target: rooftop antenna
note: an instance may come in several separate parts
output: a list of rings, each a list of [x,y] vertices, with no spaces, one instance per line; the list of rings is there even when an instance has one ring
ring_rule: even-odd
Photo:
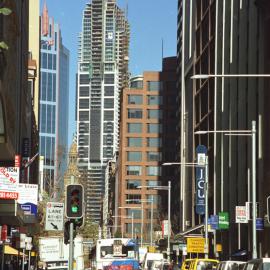
[[[164,46],[163,42],[164,44],[163,39],[162,37],[161,46],[161,50],[162,64],[163,64],[164,50]]]
[[[128,18],[128,0],[126,0],[126,18]]]

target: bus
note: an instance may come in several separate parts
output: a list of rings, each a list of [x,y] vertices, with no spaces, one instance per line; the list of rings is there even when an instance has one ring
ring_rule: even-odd
[[[138,245],[134,239],[126,238],[113,238],[109,239],[101,239],[97,240],[96,247],[95,258],[96,264],[95,266],[96,270],[135,270],[139,269],[139,262],[137,258],[138,256]]]

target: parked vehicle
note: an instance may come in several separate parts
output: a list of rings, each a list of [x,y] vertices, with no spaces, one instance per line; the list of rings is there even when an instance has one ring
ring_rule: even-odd
[[[243,270],[245,263],[246,262],[240,261],[223,261],[219,262],[217,266],[217,270]]]
[[[246,270],[270,270],[270,258],[261,258],[259,259],[253,259],[246,262],[243,269]]]
[[[143,269],[145,270],[149,270],[151,269],[154,262],[162,262],[164,259],[164,257],[162,253],[146,253],[145,256],[143,263]]]
[[[219,261],[214,259],[203,259],[197,258],[199,259],[188,259],[184,261],[182,265],[181,270],[213,270],[217,268],[217,265]]]

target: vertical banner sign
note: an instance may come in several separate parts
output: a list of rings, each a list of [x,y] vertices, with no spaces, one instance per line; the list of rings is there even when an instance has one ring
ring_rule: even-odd
[[[15,155],[15,167],[16,167],[20,168],[21,166],[21,156],[19,155]]]
[[[25,167],[25,164],[29,161],[30,157],[30,142],[29,138],[23,138],[22,153],[22,163]],[[24,168],[21,172],[21,182],[24,183],[28,183],[29,181],[29,168]]]
[[[202,165],[201,167],[200,165],[196,167],[196,213],[200,215],[204,215],[205,213],[205,196],[204,192],[205,176],[205,167]],[[205,157],[207,150],[206,146],[202,145],[198,145],[196,149],[197,159],[197,163],[199,164],[203,164],[204,163],[200,161],[203,159],[203,155]]]

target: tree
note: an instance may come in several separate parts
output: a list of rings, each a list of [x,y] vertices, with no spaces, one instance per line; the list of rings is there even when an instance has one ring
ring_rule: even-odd
[[[93,239],[93,241],[97,240],[98,238],[99,230],[99,226],[98,224],[93,222],[89,219],[86,219],[84,224],[83,228],[78,228],[78,233],[83,236],[83,238],[89,239]]]
[[[8,8],[4,7],[2,8],[0,8],[0,15],[4,15],[6,16],[10,15],[12,11]],[[0,51],[2,50],[6,50],[8,49],[8,45],[3,41],[0,41]]]

